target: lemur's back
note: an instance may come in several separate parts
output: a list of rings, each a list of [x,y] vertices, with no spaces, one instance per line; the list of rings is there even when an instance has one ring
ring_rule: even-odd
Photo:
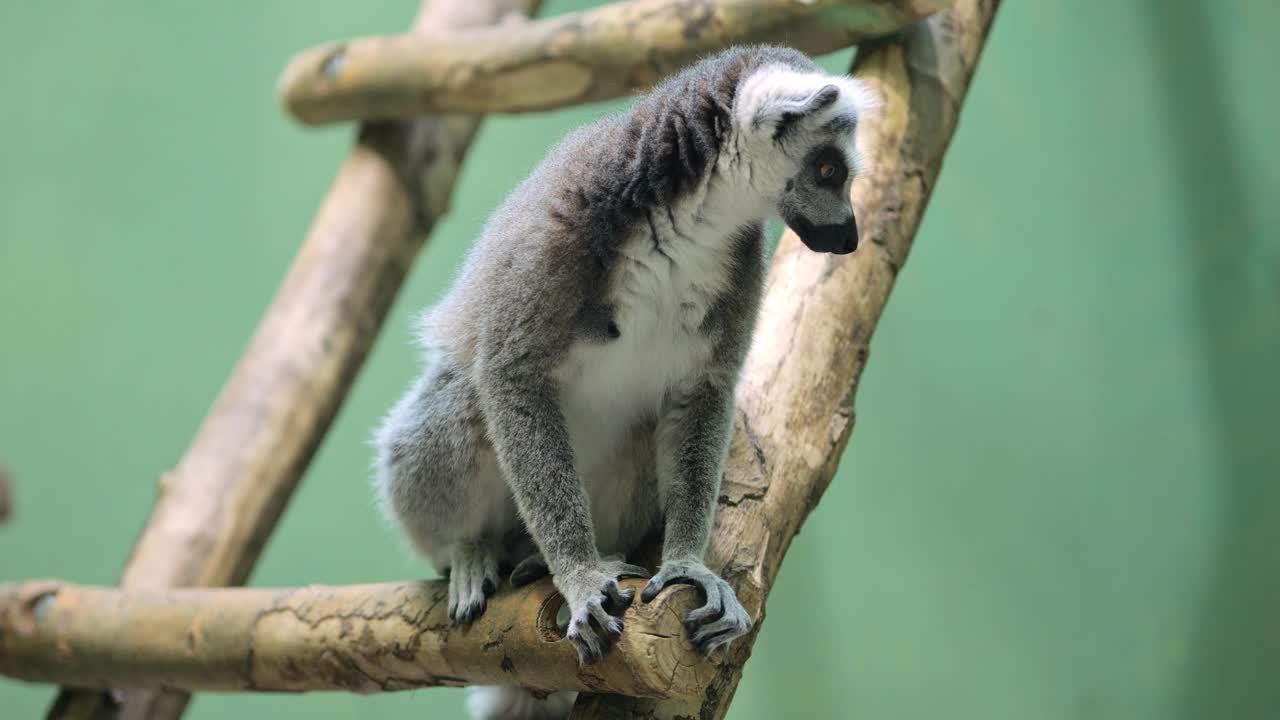
[[[543,283],[542,292],[562,295],[559,301],[598,303],[618,258],[618,247],[656,219],[661,220],[712,171],[730,122],[728,114],[741,77],[764,65],[781,65],[805,71],[817,70],[810,59],[785,47],[734,48],[669,78],[629,108],[579,128],[558,142],[494,213],[469,253],[456,283],[443,300],[423,317],[423,340],[467,366],[473,359],[477,333],[492,314],[505,312],[521,295],[507,292],[510,282],[543,281],[548,270],[558,282]],[[718,229],[726,236],[744,229],[731,225]],[[595,307],[580,310],[591,314]]]

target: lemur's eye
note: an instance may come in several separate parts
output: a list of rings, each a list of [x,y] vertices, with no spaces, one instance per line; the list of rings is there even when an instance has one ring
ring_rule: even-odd
[[[841,153],[834,147],[826,147],[816,152],[812,159],[809,172],[813,173],[812,177],[817,186],[834,190],[842,188],[848,176],[848,172],[845,160]]]

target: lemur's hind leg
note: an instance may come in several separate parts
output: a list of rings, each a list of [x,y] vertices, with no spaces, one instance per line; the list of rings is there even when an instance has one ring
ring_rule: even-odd
[[[529,584],[549,575],[550,571],[545,559],[540,552],[536,552],[527,556],[517,564],[510,574],[510,581],[513,587],[518,588]]]
[[[457,622],[467,624],[480,615],[486,607],[488,597],[496,591],[498,578],[498,548],[491,542],[481,540],[457,542],[452,548],[449,578],[449,617]]]
[[[474,392],[466,378],[445,360],[433,365],[395,406],[377,433],[378,471],[377,487],[386,515],[399,524],[418,551],[428,558],[437,570],[449,575],[449,616],[457,622],[469,623],[484,611],[487,597],[497,589],[499,563],[506,561],[500,540],[519,527],[517,513],[484,432],[483,418]]]

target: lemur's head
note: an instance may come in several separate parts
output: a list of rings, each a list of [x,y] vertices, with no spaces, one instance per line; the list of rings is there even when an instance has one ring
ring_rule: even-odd
[[[844,254],[852,252],[858,245],[858,229],[850,198],[850,184],[859,170],[859,155],[854,143],[858,122],[876,107],[873,94],[863,83],[846,76],[833,76],[817,71],[808,72],[781,65],[767,65],[743,78],[735,104],[735,123],[742,137],[751,186],[768,200],[780,217],[812,251]]]

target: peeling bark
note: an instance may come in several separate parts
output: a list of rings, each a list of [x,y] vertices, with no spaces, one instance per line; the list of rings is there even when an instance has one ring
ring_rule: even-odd
[[[121,582],[126,589],[243,584],[351,385],[415,256],[438,218],[447,210],[455,178],[481,118],[469,115],[452,115],[409,122],[386,122],[362,125],[355,145],[337,175],[294,262],[238,364],[177,467],[160,478],[157,501],[130,557]],[[54,702],[49,718],[167,720],[180,717],[188,697],[180,693],[85,694],[66,691]],[[426,0],[414,24],[416,33],[488,24],[532,12],[540,0]]]
[[[675,720],[682,718],[717,719],[725,716],[764,618],[764,603],[789,545],[831,481],[854,425],[853,399],[868,356],[868,345],[899,269],[905,261],[956,126],[960,109],[1000,0],[958,0],[952,8],[910,28],[900,36],[862,46],[851,72],[871,85],[884,102],[876,118],[861,125],[859,141],[869,170],[853,184],[852,195],[864,245],[849,258],[809,253],[788,231],[772,264],[762,312],[737,397],[739,412],[707,564],[728,579],[756,622],[753,633],[735,642],[710,684],[699,698],[666,700],[585,694],[578,699],[572,718]]]
[[[305,50],[290,61],[280,80],[279,95],[284,106],[297,120],[314,125],[361,119],[411,117],[429,112],[514,112],[550,109],[619,97],[641,91],[702,56],[733,44],[782,43],[814,55],[832,52],[871,38],[889,34],[950,4],[948,0],[630,0],[504,29],[481,28],[446,34],[410,34],[360,38]]]
[[[703,659],[687,640],[681,618],[698,604],[697,590],[682,585],[647,604],[637,603],[626,612],[627,631],[603,661],[580,669],[576,651],[554,623],[562,601],[549,578],[518,590],[506,589],[492,598],[484,614],[467,627],[449,620],[447,581],[437,581],[278,590],[235,588],[162,590],[123,590],[45,581],[0,585],[0,674],[34,682],[57,682],[77,687],[126,689],[155,688],[210,691],[301,691],[334,690],[369,693],[427,687],[484,684],[520,685],[543,692],[565,689],[657,697],[694,697],[711,680],[716,665]],[[627,580],[638,591],[645,581]]]

